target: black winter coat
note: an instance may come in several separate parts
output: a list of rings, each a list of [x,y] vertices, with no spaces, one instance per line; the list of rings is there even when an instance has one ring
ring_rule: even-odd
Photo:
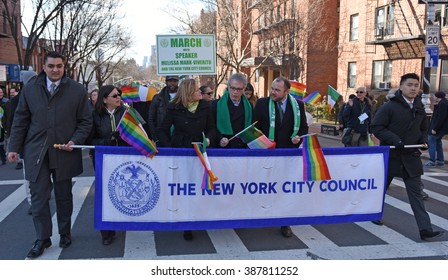
[[[448,134],[448,100],[444,98],[439,101],[438,105],[435,106],[435,109],[433,115],[431,119],[430,129],[430,133],[431,135],[431,130],[435,130],[436,131],[436,135],[441,136]]]
[[[379,108],[372,122],[371,127],[372,132],[380,141],[380,145],[387,146],[395,146],[401,141],[406,145],[427,144],[427,136],[428,124],[425,110],[420,97],[415,97],[412,110],[404,99],[400,90],[398,90],[388,103],[386,103]],[[388,176],[405,178],[410,177],[415,177],[423,174],[423,166],[420,157],[422,152],[417,148],[407,148],[402,150],[396,149],[391,149],[389,155],[389,161]]]
[[[202,134],[203,132],[212,144],[215,141],[217,133],[216,128],[211,113],[209,102],[202,100],[200,100],[195,113],[189,112],[184,106],[179,104],[177,105],[171,103],[168,105],[166,115],[161,125],[156,130],[159,141],[158,146],[162,147],[185,148],[189,148],[193,147],[191,143],[194,142],[202,142],[203,138]],[[171,137],[171,126],[174,125],[174,131]]]
[[[150,105],[148,115],[147,124],[150,133],[149,137],[156,142],[158,141],[158,134],[156,131],[157,127],[161,126],[166,114],[167,108],[170,101],[170,95],[168,91],[168,87],[166,86],[156,95],[154,97]]]
[[[343,115],[343,119],[347,120],[346,127],[351,128],[354,132],[359,133],[362,135],[367,135],[370,131],[370,126],[372,114],[371,113],[371,107],[367,96],[362,103],[357,97],[352,100],[354,105],[350,106],[348,103],[344,106]],[[363,113],[367,114],[367,118],[361,123],[359,118]]]
[[[297,148],[301,144],[301,140],[298,144],[293,144],[291,141],[291,135],[293,131],[294,123],[293,110],[288,97],[286,109],[282,122],[280,122],[279,115],[277,111],[277,106],[275,106],[276,114],[275,134],[274,139],[276,143],[276,148]],[[256,127],[261,130],[266,137],[269,137],[270,120],[269,111],[269,100],[270,96],[265,98],[262,98],[257,101],[254,112],[254,121],[257,121]],[[298,101],[300,112],[300,126],[297,135],[304,135],[308,133],[308,126],[305,113],[304,102]]]
[[[104,107],[103,110],[100,114],[98,111],[94,110],[92,114],[93,116],[93,124],[91,138],[91,144],[95,145],[106,146],[128,146],[128,144],[120,138],[117,131],[113,131],[112,126],[111,119],[110,115]],[[122,117],[126,110],[124,106],[120,106],[115,109],[114,113],[115,123],[115,127],[117,126]]]
[[[91,132],[92,124],[92,116],[85,88],[80,84],[68,78],[64,75],[54,96],[50,96],[46,82],[46,75],[43,70],[36,78],[28,83],[22,89],[12,125],[9,147],[10,151],[18,152],[23,146],[26,170],[25,176],[27,180],[35,183],[41,168],[44,157],[48,152],[50,168],[55,169],[56,181],[66,180],[81,174],[83,170],[81,149],[74,149],[70,152],[53,148],[53,144],[65,144],[71,140],[77,145],[83,145]]]

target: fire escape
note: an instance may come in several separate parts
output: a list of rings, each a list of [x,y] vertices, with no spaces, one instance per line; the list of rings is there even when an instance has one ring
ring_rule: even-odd
[[[409,59],[419,57],[424,57],[425,51],[425,36],[424,32],[426,16],[422,15],[417,15],[416,11],[409,1],[390,0],[387,6],[377,7],[374,10],[374,15],[369,18],[374,18],[374,27],[366,31],[369,33],[367,38],[372,38],[365,44],[370,45],[379,45],[383,46],[390,60],[399,59]],[[407,10],[405,14],[403,5],[407,5]],[[372,8],[369,12],[372,13]]]

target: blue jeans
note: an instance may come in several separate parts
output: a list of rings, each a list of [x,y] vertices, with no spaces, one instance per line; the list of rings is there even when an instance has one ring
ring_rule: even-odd
[[[430,161],[435,162],[436,160],[440,162],[444,162],[444,156],[442,144],[442,136],[434,135],[429,134],[431,135],[428,135],[428,139],[429,151]]]

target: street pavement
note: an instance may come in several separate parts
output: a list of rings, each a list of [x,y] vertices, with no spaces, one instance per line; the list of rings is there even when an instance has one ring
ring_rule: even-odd
[[[432,242],[426,242],[419,239],[417,227],[409,205],[403,182],[397,179],[394,180],[386,195],[383,214],[384,226],[377,226],[370,222],[291,226],[294,236],[286,239],[281,236],[278,227],[262,228],[249,228],[194,231],[195,239],[190,242],[184,241],[180,231],[118,231],[114,243],[109,246],[102,245],[100,234],[93,226],[94,192],[94,175],[92,163],[88,156],[88,151],[84,149],[84,173],[74,179],[73,193],[75,206],[72,227],[73,245],[65,250],[58,247],[59,236],[57,232],[57,226],[53,227],[52,246],[46,250],[39,260],[90,260],[94,259],[109,260],[316,260],[320,259],[341,260],[415,259],[422,260],[448,260],[448,233]],[[15,164],[9,163],[0,167],[0,237],[0,260],[24,260],[34,240],[34,228],[30,217],[27,212],[29,206],[25,198],[25,188],[22,170],[15,170]],[[442,167],[426,168],[423,177],[426,191],[430,197],[425,204],[430,216],[435,230],[448,230],[448,171],[448,165]],[[322,147],[343,147],[339,136],[333,136],[318,134],[318,138]],[[319,124],[311,124],[310,132],[320,133]],[[54,198],[51,202],[52,213],[55,213]],[[56,225],[56,214],[52,223]]]

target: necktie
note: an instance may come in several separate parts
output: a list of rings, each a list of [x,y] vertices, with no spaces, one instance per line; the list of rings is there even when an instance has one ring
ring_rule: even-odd
[[[282,122],[284,113],[283,111],[282,104],[281,102],[277,102],[276,101],[278,110],[280,121],[281,122]]]
[[[54,83],[53,82],[50,86],[50,94],[52,97],[55,93],[56,84]]]

